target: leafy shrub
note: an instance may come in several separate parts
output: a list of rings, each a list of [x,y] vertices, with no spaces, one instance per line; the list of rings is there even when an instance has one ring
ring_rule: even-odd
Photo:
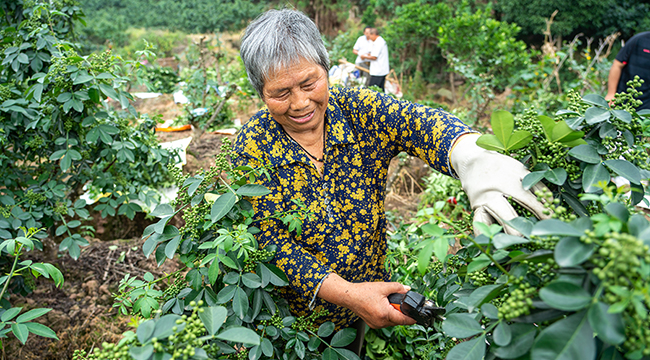
[[[61,237],[59,251],[66,251],[76,260],[80,255],[80,247],[88,244],[84,236],[88,228],[81,224],[90,217],[90,208],[81,196],[85,191],[102,196],[93,209],[103,216],[125,215],[132,219],[141,208],[134,200],[152,207],[158,195],[149,187],[166,180],[166,166],[173,154],[159,147],[153,131],[154,121],[146,118],[138,124],[119,115],[105,103],[110,96],[130,116],[138,115],[129,101],[132,97],[120,87],[127,80],[116,74],[116,66],[122,63],[108,52],[81,58],[69,40],[72,36],[72,24],[82,16],[80,9],[69,1],[56,2],[20,1],[1,3],[3,14],[1,27],[3,38],[0,72],[0,139],[3,150],[0,161],[0,240],[24,238],[25,229],[45,228],[51,238]],[[11,276],[12,286],[29,280],[29,274]],[[2,256],[13,257],[13,249],[4,246]],[[38,241],[34,246],[43,248]],[[5,301],[2,308],[9,309]]]
[[[228,159],[231,154],[229,141],[225,138],[221,153],[217,155],[216,165],[192,176],[173,171],[180,192],[173,207],[167,204],[159,205],[150,215],[161,219],[146,229],[143,250],[146,256],[153,255],[159,264],[177,255],[184,266],[185,277],[179,278],[176,273],[168,275],[174,285],[162,293],[146,291],[165,278],[155,279],[150,273],[142,280],[131,281],[123,290],[125,300],[118,306],[153,319],[140,323],[135,335],[128,331],[118,345],[105,344],[103,349],[91,354],[87,359],[100,359],[118,355],[124,358],[149,359],[153,356],[173,356],[194,354],[194,359],[226,355],[230,358],[269,358],[332,359],[336,358],[359,359],[356,355],[342,348],[354,341],[356,330],[347,328],[334,333],[334,323],[328,322],[316,327],[314,321],[321,313],[298,318],[291,316],[285,300],[279,297],[276,288],[288,285],[288,280],[280,269],[269,263],[276,250],[271,247],[260,250],[253,235],[260,230],[252,226],[252,207],[246,198],[268,194],[268,190],[262,186],[250,183],[260,176],[267,176],[269,168],[232,167]],[[300,203],[295,210],[269,215],[280,219],[299,233],[303,218],[311,215]],[[180,228],[169,224],[170,217],[181,212],[186,225]],[[169,324],[176,320],[177,328],[169,332]],[[135,308],[138,302],[152,305]],[[156,336],[156,331],[163,332],[165,336]]]
[[[166,67],[153,66],[151,67],[144,67],[144,74],[140,77],[146,86],[148,91],[153,92],[158,92],[166,94],[169,94],[175,91],[177,85],[180,80],[180,78],[176,72],[172,68]]]
[[[27,285],[31,289],[34,285],[34,278],[42,276],[52,279],[57,287],[61,286],[64,280],[61,271],[51,264],[47,263],[36,263],[30,260],[19,261],[20,257],[37,248],[42,249],[43,245],[35,236],[40,231],[34,228],[28,229],[22,228],[17,237],[13,239],[7,239],[0,243],[0,250],[7,253],[6,260],[13,260],[7,271],[2,272],[8,274],[0,278],[0,285],[2,289],[0,293],[0,301],[2,305],[0,312],[0,338],[6,338],[9,331],[24,345],[30,333],[46,337],[57,339],[56,334],[48,327],[42,324],[31,321],[45,314],[51,310],[46,308],[36,308],[21,314],[22,307],[12,307],[8,300],[10,294],[8,290],[13,277],[20,276],[32,283]],[[22,275],[28,273],[27,277]]]
[[[522,180],[526,189],[543,180],[549,191],[536,194],[544,201],[553,219],[540,221],[533,218],[520,217],[506,223],[520,235],[504,234],[500,225],[473,224],[480,235],[472,236],[457,223],[450,221],[439,212],[434,212],[431,221],[437,220],[449,225],[464,246],[454,256],[458,265],[450,272],[459,276],[453,301],[446,303],[447,314],[441,328],[445,335],[462,340],[449,351],[448,358],[480,359],[486,356],[508,359],[526,356],[536,359],[558,358],[591,359],[607,356],[639,359],[650,354],[647,334],[650,303],[645,295],[650,282],[650,221],[633,207],[647,192],[641,180],[650,178],[646,138],[648,120],[642,120],[649,112],[635,112],[634,82],[629,93],[618,94],[613,108],[601,97],[593,94],[582,97],[575,92],[569,94],[569,109],[557,111],[556,120],[533,112],[514,117],[506,112],[494,112],[492,119],[493,135],[484,135],[479,141],[484,147],[514,155],[533,171]],[[447,263],[452,256],[447,254],[444,232],[423,243],[418,268],[426,270],[431,253],[442,263]],[[630,187],[617,188],[609,182],[613,176],[620,176],[630,181]],[[623,195],[631,189],[630,196]]]

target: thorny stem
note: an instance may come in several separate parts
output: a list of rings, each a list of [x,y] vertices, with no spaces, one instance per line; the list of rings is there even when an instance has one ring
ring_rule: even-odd
[[[0,293],[0,300],[4,298],[3,297],[10,282],[10,281],[14,275],[14,272],[16,268],[21,251],[24,246],[23,244],[20,244],[18,250],[14,252],[15,256],[15,258],[11,269],[6,280],[2,290]]]
[[[456,224],[451,221],[445,217],[441,216],[436,216],[437,220],[441,221],[449,225],[455,229],[459,233],[458,235],[463,238],[468,239],[484,254],[494,263],[497,268],[510,277],[511,276],[509,272],[496,260],[494,258],[490,253],[479,244],[470,236],[469,236]]]

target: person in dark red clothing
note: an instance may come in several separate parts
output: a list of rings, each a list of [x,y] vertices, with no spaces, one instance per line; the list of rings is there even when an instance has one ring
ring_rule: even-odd
[[[618,53],[610,70],[608,78],[608,92],[605,99],[609,101],[613,99],[616,93],[625,92],[627,88],[627,82],[638,75],[644,82],[638,90],[643,94],[637,99],[642,101],[642,105],[636,109],[650,109],[650,31],[640,33],[629,39],[622,49]]]

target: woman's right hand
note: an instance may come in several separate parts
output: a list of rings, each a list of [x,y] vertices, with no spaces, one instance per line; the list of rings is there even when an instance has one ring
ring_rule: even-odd
[[[411,325],[416,323],[415,320],[403,314],[392,306],[388,300],[389,295],[395,293],[406,293],[411,288],[395,282],[373,282],[351,283],[343,279],[336,274],[331,273],[321,286],[318,296],[337,305],[345,307],[351,310],[365,321],[368,326],[375,329],[399,325]]]

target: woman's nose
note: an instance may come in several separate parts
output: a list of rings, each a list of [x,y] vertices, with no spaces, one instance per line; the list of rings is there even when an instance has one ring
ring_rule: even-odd
[[[293,98],[291,102],[291,106],[293,110],[300,110],[305,108],[308,107],[309,103],[309,95],[306,91],[299,90],[294,93],[294,94]]]

